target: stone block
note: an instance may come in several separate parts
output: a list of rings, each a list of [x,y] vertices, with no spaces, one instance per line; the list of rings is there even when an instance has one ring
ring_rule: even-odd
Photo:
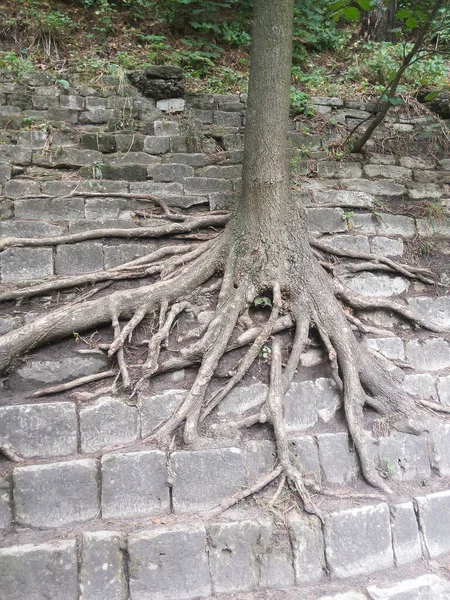
[[[314,439],[312,436],[305,436],[303,437],[297,437],[289,440],[289,449],[294,464],[307,479],[320,483],[321,477],[320,466],[319,462],[318,449]]]
[[[208,177],[222,179],[239,179],[242,175],[242,165],[238,164],[233,164],[224,166],[218,165],[212,165],[201,168],[196,170],[196,175],[200,177]]]
[[[450,475],[450,424],[445,422],[446,423],[436,423],[431,430],[431,451],[430,456],[433,468],[438,472],[439,476],[443,476]]]
[[[83,111],[85,108],[85,99],[83,96],[75,95],[62,95],[60,98],[60,104],[61,108],[65,108],[75,110]]]
[[[360,163],[344,163],[332,161],[320,161],[317,165],[317,170],[319,177],[327,178],[348,179],[358,178],[362,177],[362,168]]]
[[[419,183],[431,183],[446,184],[450,183],[450,172],[446,171],[424,170],[420,170],[416,169],[413,171],[414,175],[414,180]]]
[[[324,203],[322,204],[330,203],[339,204],[345,207],[370,207],[373,205],[374,197],[368,193],[342,190],[323,190],[319,189],[311,192],[315,203]]]
[[[100,168],[102,178],[109,180],[147,181],[147,164],[142,165],[136,164],[128,165],[124,164],[120,165],[103,164]]]
[[[63,148],[59,151],[50,154],[46,153],[33,153],[33,164],[46,167],[81,167],[85,166],[89,167],[96,163],[101,164],[103,161],[103,156],[101,152],[90,150],[75,148]]]
[[[305,517],[295,514],[288,518],[288,522],[294,557],[295,580],[297,585],[303,585],[307,583],[317,582],[326,576],[326,569],[324,549],[324,540],[320,522],[317,517],[309,515]]]
[[[399,162],[401,166],[410,169],[434,169],[436,165],[435,159],[426,157],[415,157],[400,157]]]
[[[98,470],[95,460],[85,459],[81,460],[15,468],[13,473],[14,489],[14,507],[16,523],[26,526],[44,528],[58,527],[95,518],[99,512]]]
[[[147,173],[148,177],[153,179],[155,181],[165,182],[182,181],[187,177],[194,177],[194,168],[187,165],[176,163],[172,164],[168,163],[166,164],[160,164],[154,165],[148,168]]]
[[[183,187],[181,183],[177,182],[167,183],[149,181],[145,182],[130,182],[130,192],[140,194],[149,194],[165,200],[170,204],[170,198],[175,196],[175,197],[183,195]]]
[[[129,244],[121,244],[117,246],[103,246],[104,260],[104,265],[105,269],[110,269],[117,266],[137,259],[151,253],[156,247],[147,244],[143,245],[136,243],[131,243]]]
[[[251,484],[273,469],[277,458],[276,449],[274,443],[268,440],[252,440],[245,443],[244,447],[245,455],[245,462],[248,482]]]
[[[368,254],[370,253],[370,250],[368,238],[366,236],[358,235],[338,235],[330,238],[326,238],[326,242],[331,246],[337,250],[354,253],[354,252]]]
[[[2,185],[8,182],[11,178],[11,167],[9,164],[5,163],[1,163],[0,166],[0,185]]]
[[[351,219],[352,232],[356,233],[375,234],[376,232],[376,217],[372,214],[354,214]]]
[[[60,235],[64,234],[64,228],[59,226],[52,225],[45,222],[31,221],[14,221],[10,220],[8,221],[0,221],[0,237],[32,237],[36,238],[41,237],[48,237]]]
[[[10,498],[10,484],[5,478],[0,476],[0,531],[9,528],[11,524],[12,517],[11,513]],[[0,569],[1,572],[1,566]]]
[[[128,545],[130,560],[129,566],[130,574],[130,587],[131,597],[141,600],[190,600],[194,598],[207,598],[212,593],[207,552],[207,544],[205,528],[199,525],[182,525],[170,527],[157,527],[148,532],[129,535]]]
[[[368,506],[331,513],[325,517],[325,541],[327,561],[331,573],[339,578],[352,577],[390,568],[394,565],[390,525],[389,507],[383,503],[376,505]]]
[[[144,149],[144,136],[140,134],[136,133],[131,134],[115,134],[117,152],[123,153],[134,152],[142,152]]]
[[[53,220],[55,221],[62,220],[71,220],[82,219],[85,217],[84,202],[84,198],[35,198],[31,199],[16,200],[14,204],[16,218]]]
[[[94,221],[88,220],[84,220],[72,222],[69,223],[69,233],[74,233],[102,229],[131,229],[136,227],[136,223],[131,220],[127,220],[126,218],[120,218],[116,219],[101,219]]]
[[[307,209],[307,221],[309,230],[315,231],[321,233],[345,232],[347,229],[347,224],[342,209],[336,208],[318,208],[316,209]]]
[[[387,588],[372,585],[367,588],[371,600],[447,600],[450,596],[450,582],[439,576],[432,574],[426,574],[413,579],[403,580]]]
[[[166,421],[181,405],[187,395],[187,391],[182,389],[176,389],[174,390],[168,390],[161,394],[149,396],[145,394],[139,394],[139,409],[141,420],[142,438],[147,437]]]
[[[391,507],[391,522],[393,546],[396,567],[413,562],[421,558],[422,552],[418,526],[412,502],[406,502],[408,503],[398,504]]]
[[[399,276],[395,277],[370,273],[363,273],[356,276],[346,278],[346,284],[349,288],[362,295],[368,297],[388,297],[401,294],[409,289],[409,282],[404,278]]]
[[[319,135],[293,132],[288,134],[288,143],[291,147],[300,148],[306,148],[313,151],[318,151],[321,147],[321,139]]]
[[[369,161],[371,164],[382,165],[395,165],[396,163],[396,157],[391,155],[387,155],[375,153],[371,153],[368,157]]]
[[[240,112],[218,111],[214,111],[213,116],[213,120],[215,124],[227,127],[242,127],[242,115]]]
[[[86,111],[84,111],[79,114],[79,124],[103,124],[107,123],[114,118],[115,112],[113,109],[107,109],[100,107],[96,107]]]
[[[158,120],[154,122],[154,128],[155,136],[176,136],[180,134],[180,126],[178,122],[170,121],[160,121]]]
[[[251,409],[255,409],[260,406],[265,402],[268,391],[268,386],[260,382],[258,382],[248,386],[238,386],[232,389],[218,406],[217,411],[217,416],[241,415]]]
[[[55,261],[55,270],[58,275],[77,275],[85,273],[97,272],[103,270],[103,248],[101,243],[97,242],[85,242],[77,244],[69,244],[58,246],[56,250]]]
[[[5,162],[20,165],[27,165],[31,164],[32,154],[31,149],[20,146],[14,145],[4,144],[0,144],[0,162]],[[6,117],[7,122],[10,118]]]
[[[411,182],[406,185],[408,194],[411,200],[419,200],[426,199],[424,200],[436,199],[441,198],[444,194],[443,190],[441,185],[429,183],[423,183]]]
[[[284,528],[281,530],[275,530],[271,523],[264,522],[261,527],[260,553],[258,557],[259,567],[259,585],[260,589],[281,589],[294,587],[295,583],[295,578],[293,554],[290,539]]]
[[[115,153],[109,154],[105,156],[104,160],[107,165],[118,167],[129,166],[127,167],[142,166],[147,167],[161,163],[161,157],[157,156],[141,151],[131,152],[125,153],[127,154]],[[136,173],[141,171],[139,169]]]
[[[166,136],[145,136],[143,147],[144,151],[150,154],[164,154],[168,152],[170,147],[170,138]]]
[[[450,521],[448,517],[450,509],[450,491],[442,491],[422,497],[415,498],[419,513],[419,521],[426,547],[431,558],[435,558],[450,551]]]
[[[450,328],[450,296],[439,296],[437,297],[413,297],[408,299],[409,304],[419,316],[426,319],[443,328]]]
[[[10,247],[3,251],[0,258],[1,264],[1,277],[3,282],[14,282],[32,280],[38,279],[53,275],[53,248],[30,248]]]
[[[185,164],[197,168],[204,167],[213,163],[215,159],[207,154],[201,153],[172,153],[169,155],[163,157],[163,162],[167,162],[174,163]]]
[[[445,405],[450,405],[450,374],[449,376],[439,377],[437,380],[437,389],[440,402]]]
[[[411,394],[419,396],[425,399],[430,399],[437,400],[437,392],[434,378],[429,374],[414,374],[412,375],[406,375],[402,383],[402,386],[405,391]]]
[[[380,438],[379,445],[379,454],[382,466],[387,466],[389,476],[395,480],[406,481],[410,481],[416,479],[428,479],[431,475],[430,462],[428,456],[428,450],[427,437],[401,433],[394,433],[387,437]]]
[[[104,455],[101,462],[102,468],[102,514],[104,518],[131,517],[141,515],[147,515],[156,516],[170,513],[169,489],[167,483],[166,453],[156,450],[151,451],[112,454]]]
[[[346,179],[341,181],[342,186],[347,190],[363,192],[377,196],[400,197],[406,193],[406,189],[403,185],[399,184],[392,180],[378,180],[354,179]]]
[[[156,106],[160,111],[165,112],[171,114],[176,113],[183,112],[185,108],[185,100],[182,98],[170,98],[166,99],[163,99],[156,102]]]
[[[15,405],[0,408],[0,437],[10,443],[14,450],[23,458],[40,457],[45,458],[71,455],[77,453],[77,421],[75,405],[69,402],[54,402],[43,404]]]
[[[95,452],[106,449],[111,449],[117,446],[132,443],[138,439],[140,431],[139,416],[136,406],[127,405],[124,399],[106,396],[98,399],[93,405],[80,409],[81,452],[86,453]]]
[[[221,179],[198,177],[189,177],[184,180],[184,192],[189,195],[198,195],[216,193],[232,192],[233,190],[232,181],[225,179]]]
[[[90,198],[86,199],[85,210],[86,219],[92,220],[99,219],[113,219],[132,218],[133,214],[132,207],[136,203],[130,203],[127,199],[110,197],[105,198],[98,197],[96,198]],[[106,245],[105,249],[109,247]]]
[[[367,338],[366,343],[369,349],[372,349],[384,356],[386,358],[392,360],[405,360],[404,348],[402,340],[399,338],[391,337],[393,338]]]
[[[31,383],[42,383],[49,384],[58,382],[59,383],[98,372],[107,366],[107,359],[102,356],[81,356],[74,355],[54,360],[49,360],[29,359],[26,364],[16,369],[15,373],[19,379],[26,380]]]
[[[390,238],[377,236],[371,239],[371,249],[372,253],[382,256],[388,257],[389,256],[399,256],[403,255],[404,249],[404,242],[400,239],[392,239]]]
[[[411,340],[405,343],[405,353],[407,361],[417,370],[430,371],[436,371],[450,367],[450,344],[445,340],[441,338],[427,339],[422,342],[418,340]]]
[[[391,215],[383,214],[382,216],[377,218],[377,227],[378,233],[386,235],[399,235],[407,237],[414,236],[416,233],[414,219],[401,215]]]
[[[82,600],[128,600],[128,584],[126,575],[125,554],[126,542],[124,536],[117,532],[111,531],[97,531],[82,533],[82,551],[80,575],[80,590]]]
[[[22,196],[28,196],[39,195],[41,192],[39,183],[35,181],[15,179],[7,182],[4,186],[4,194],[12,198],[19,198]]]
[[[405,183],[410,180],[412,180],[412,170],[409,168],[385,165],[365,165],[363,169],[366,176],[371,179],[390,179],[400,183]]]
[[[260,536],[260,525],[255,521],[248,520],[235,522],[210,525],[207,529],[209,552],[208,552],[213,591],[217,594],[256,590],[258,583],[258,555]]]
[[[341,484],[348,483],[357,479],[359,472],[359,463],[357,455],[355,451],[351,451],[349,435],[343,431],[338,433],[327,433],[316,435],[318,446],[320,464],[325,480],[329,483]]]
[[[316,392],[314,382],[310,381],[297,382],[293,381],[283,399],[284,419],[286,431],[303,431],[313,426],[317,421],[318,417],[316,401]]]
[[[173,509],[176,514],[187,512],[196,512],[209,509],[217,505],[225,498],[231,496],[246,485],[246,475],[243,452],[237,448],[222,448],[218,449],[191,451],[176,451],[171,456],[171,470],[173,474]]]
[[[17,546],[12,546],[0,549],[0,579],[2,583],[0,592],[2,599],[9,600],[78,600],[77,561],[76,541],[72,539],[43,544],[29,544]]]
[[[86,133],[81,135],[81,141],[80,139],[81,148],[86,149],[98,151],[104,153],[112,153],[116,152],[116,136],[113,134]]]

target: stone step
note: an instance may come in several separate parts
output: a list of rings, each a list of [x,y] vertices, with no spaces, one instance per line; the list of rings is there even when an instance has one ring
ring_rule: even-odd
[[[441,557],[450,551],[450,528],[447,516],[450,509],[450,491],[418,496],[415,501],[391,506],[381,503],[325,513],[323,527],[316,517],[290,512],[281,526],[267,516],[202,522],[196,519],[170,524],[138,524],[128,531],[117,529],[112,522],[108,530],[70,531],[63,540],[42,539],[42,533],[27,543],[14,543],[0,549],[0,577],[3,597],[13,600],[29,598],[47,598],[51,600],[77,600],[81,591],[82,600],[126,600],[130,597],[152,600],[177,598],[188,600],[219,595],[270,590],[302,590],[303,598],[309,589],[327,590],[342,579],[349,590],[352,580],[380,571]],[[448,598],[449,582],[429,575],[394,585],[373,584],[366,588],[368,597],[374,600],[422,599],[436,600],[442,596],[425,596],[434,592]],[[348,592],[347,598],[358,598],[357,592]],[[368,598],[361,592],[359,599]]]

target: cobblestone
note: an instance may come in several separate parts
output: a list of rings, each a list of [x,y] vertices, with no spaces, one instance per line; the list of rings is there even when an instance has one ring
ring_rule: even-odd
[[[313,516],[309,515],[305,517],[295,514],[288,519],[294,557],[295,580],[297,585],[304,585],[305,583],[316,582],[325,577],[325,565],[324,542],[322,530],[319,519]]]
[[[417,521],[412,502],[406,502],[408,503],[398,504],[391,507],[391,521],[393,545],[396,567],[413,562],[420,559],[422,555],[422,551]]]
[[[431,558],[437,557],[445,553],[450,551],[450,522],[448,518],[450,507],[450,491],[445,491],[428,495],[428,496],[416,498],[417,505],[419,510],[419,520],[427,549]]]
[[[102,513],[104,518],[131,517],[141,515],[147,515],[156,516],[170,513],[169,490],[167,483],[166,455],[163,451],[150,451],[114,454],[104,455],[101,462],[102,474]]]
[[[55,270],[58,275],[77,275],[87,273],[103,271],[103,247],[101,243],[97,242],[84,242],[77,244],[69,244],[58,246],[56,251],[55,260]]]
[[[82,600],[128,600],[128,585],[125,566],[125,536],[117,532],[109,531],[83,532],[82,541],[82,557],[80,573],[80,588]]]
[[[19,524],[42,528],[53,528],[73,523],[86,521],[97,516],[99,511],[99,498],[97,480],[97,466],[94,460],[85,459],[81,460],[23,467],[16,468],[13,473],[15,518]]]
[[[50,248],[26,248],[12,247],[4,250],[0,256],[1,264],[1,277],[3,282],[14,282],[38,279],[53,275],[53,250]]]
[[[325,478],[327,482],[340,484],[352,482],[358,477],[359,471],[359,464],[356,452],[351,452],[350,447],[350,442],[348,434],[343,431],[338,433],[328,433],[320,434],[316,437],[318,444],[320,465]]]

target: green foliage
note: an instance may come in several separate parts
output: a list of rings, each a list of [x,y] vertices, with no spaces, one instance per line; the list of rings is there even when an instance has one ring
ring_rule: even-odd
[[[17,75],[19,75],[26,72],[30,72],[34,71],[33,63],[26,58],[26,52],[19,55],[12,51],[7,52],[0,52],[0,70],[10,71]]]
[[[291,107],[294,113],[299,114],[304,114],[311,117],[314,113],[314,109],[309,103],[308,99],[308,95],[304,92],[296,89],[295,86],[291,86],[290,91],[290,97]]]

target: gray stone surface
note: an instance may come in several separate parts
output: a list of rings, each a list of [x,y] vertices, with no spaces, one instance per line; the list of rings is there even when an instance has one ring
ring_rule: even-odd
[[[217,505],[225,498],[231,496],[246,485],[246,475],[243,452],[237,448],[222,448],[218,449],[191,451],[182,451],[174,452],[171,456],[171,464],[170,469],[173,474],[173,509],[176,514],[187,512],[196,512],[209,509]]]
[[[408,299],[409,305],[417,312],[420,317],[424,318],[441,327],[450,328],[450,296],[440,296],[435,298],[429,297],[413,297]]]
[[[249,483],[254,482],[268,472],[273,468],[277,459],[275,444],[268,440],[250,440],[244,444],[245,458],[245,464]]]
[[[404,390],[411,394],[420,396],[421,398],[437,400],[437,392],[434,378],[429,374],[413,374],[406,376],[402,383],[402,386]]]
[[[106,449],[111,449],[116,446],[133,443],[139,438],[140,430],[139,414],[136,406],[129,405],[122,399],[107,396],[99,398],[93,405],[80,409],[80,422],[81,450],[84,454]]]
[[[199,177],[189,177],[184,180],[184,192],[189,195],[199,195],[223,192],[233,192],[232,181],[228,179],[222,179]]]
[[[155,181],[164,182],[182,181],[187,177],[194,177],[194,169],[188,165],[177,163],[172,164],[168,163],[166,164],[162,164],[154,165],[148,168],[147,175]]]
[[[376,218],[377,229],[378,233],[390,236],[391,235],[398,235],[407,237],[414,236],[416,233],[414,219],[401,215],[392,215],[382,214],[382,216]]]
[[[433,468],[437,471],[440,476],[450,475],[450,425],[447,421],[440,423],[435,423],[433,428],[431,430],[431,452],[430,457]]]
[[[325,577],[325,569],[326,571],[324,548],[324,541],[321,524],[318,518],[310,515],[306,516],[301,516],[297,514],[293,514],[288,520],[289,527],[294,557],[295,580],[297,585],[301,585],[318,581]]]
[[[39,360],[29,359],[25,365],[20,367],[15,371],[15,375],[19,378],[34,383],[43,383],[47,384],[67,381],[79,377],[95,373],[106,367],[107,363],[107,358],[98,355],[94,356],[76,356],[62,358],[58,360]]]
[[[315,382],[316,405],[319,419],[326,423],[330,421],[335,414],[340,405],[340,395],[336,383],[331,378],[317,378]]]
[[[437,378],[437,388],[439,399],[441,403],[446,405],[450,405],[450,375],[446,376]]]
[[[3,600],[78,600],[77,565],[76,540],[64,540],[40,545],[30,544],[0,548],[0,579],[1,583],[0,596]]]
[[[400,239],[395,239],[379,236],[378,236],[371,239],[371,249],[372,253],[383,256],[399,256],[403,255],[404,249],[404,242]]]
[[[361,592],[353,591],[348,591],[350,592],[339,593],[335,595],[331,596],[329,595],[325,596],[321,596],[316,600],[367,600],[367,596]]]
[[[362,175],[362,168],[360,163],[342,163],[331,161],[322,161],[317,163],[317,169],[319,177],[329,178],[346,179],[360,178]]]
[[[141,452],[122,453],[104,455],[101,462],[102,476],[102,514],[104,518],[129,517],[140,515],[149,515],[156,516],[170,513],[169,491],[167,480],[166,453],[155,450]]]
[[[169,151],[170,143],[170,138],[165,136],[146,136],[144,139],[144,143],[143,147],[144,151],[150,154],[157,154],[157,155],[166,153]]]
[[[359,472],[359,463],[356,452],[350,450],[350,440],[348,434],[343,431],[338,433],[328,433],[320,434],[316,436],[319,452],[319,457],[321,468],[326,482],[339,484],[348,483],[357,479]]]
[[[294,382],[293,381],[283,399],[284,417],[286,431],[303,431],[311,427],[317,422],[318,418],[316,399],[316,389],[313,381]]]
[[[1,277],[3,282],[14,282],[38,279],[53,275],[53,248],[30,248],[10,247],[3,251],[0,257],[1,263]]]
[[[76,197],[78,198],[57,198],[53,199],[47,198],[37,198],[18,200],[15,201],[15,214],[16,218],[31,219],[43,219],[53,221],[84,219],[85,217],[84,198]]]
[[[342,184],[345,189],[352,191],[358,191],[379,196],[400,197],[406,193],[406,189],[403,185],[399,184],[392,180],[383,180],[379,181],[375,180],[355,179],[347,179],[342,180]]]
[[[207,529],[209,551],[208,555],[213,589],[214,593],[226,593],[255,590],[258,584],[258,555],[260,536],[260,525],[255,521],[250,520],[210,525]]]
[[[348,207],[371,207],[374,200],[374,196],[363,192],[340,190],[319,190],[312,191],[312,195],[315,203],[338,203]]]
[[[140,193],[153,195],[159,198],[165,199],[170,206],[170,198],[174,196],[183,196],[183,187],[181,183],[177,182],[172,182],[168,183],[148,181],[146,182],[130,182],[130,192],[140,194]]]
[[[416,479],[427,479],[431,476],[431,472],[428,454],[428,441],[426,435],[419,436],[395,432],[388,437],[380,438],[379,447],[379,454],[382,466],[386,465],[389,472],[389,476],[396,480],[408,481]]]
[[[170,155],[164,156],[162,158],[163,163],[176,163],[188,165],[197,168],[205,167],[205,166],[210,165],[215,161],[214,157],[204,153],[170,153]]]
[[[10,526],[12,517],[11,513],[10,500],[10,484],[5,478],[0,476],[0,532],[2,529],[6,529]]]
[[[422,497],[415,498],[419,511],[419,521],[427,550],[431,558],[437,557],[450,551],[450,521],[448,516],[450,513],[450,491],[442,491]]]
[[[394,295],[398,295],[406,291],[409,287],[409,283],[404,277],[393,277],[386,275],[381,275],[367,272],[356,276],[346,278],[346,285],[353,290],[364,296],[372,297],[389,297]]]
[[[148,396],[145,394],[139,394],[139,405],[141,420],[142,437],[148,436],[167,420],[179,407],[187,395],[187,390],[176,389],[174,390],[168,390],[163,393],[158,395]]]
[[[420,200],[425,199],[425,200],[441,198],[443,195],[442,186],[436,184],[430,183],[423,183],[411,182],[406,185],[409,197],[412,200]]]
[[[207,545],[205,529],[202,525],[182,525],[166,528],[155,528],[148,532],[130,535],[128,545],[130,560],[130,585],[131,597],[137,600],[189,600],[193,598],[207,598],[211,593],[211,584],[207,554]]]
[[[85,242],[77,244],[69,244],[58,246],[56,250],[55,261],[55,270],[58,275],[77,275],[87,273],[95,272],[103,270],[103,248],[101,243],[97,242]]]
[[[126,545],[125,536],[117,532],[110,531],[83,532],[82,539],[82,556],[80,573],[79,577],[81,597],[82,600],[128,600],[128,585],[125,566],[125,553]]]
[[[391,524],[393,545],[396,567],[413,562],[421,558],[422,551],[417,521],[412,502],[407,502],[402,504],[398,504],[391,507]]]
[[[445,340],[441,338],[436,338],[423,341],[422,343],[418,340],[412,340],[405,343],[405,353],[407,361],[416,369],[427,371],[435,371],[450,367],[450,344]]]
[[[442,577],[432,574],[426,574],[416,578],[402,581],[388,587],[371,585],[367,589],[371,600],[448,600],[450,597],[450,582]]]
[[[404,360],[405,358],[403,342],[400,338],[393,337],[389,338],[367,338],[366,341],[368,348],[372,349],[383,355],[385,358],[393,360]]]
[[[393,555],[388,505],[382,504],[357,508],[331,513],[325,517],[325,539],[327,562],[332,574],[338,577],[351,577],[393,567]]]
[[[67,401],[41,404],[17,405],[0,408],[0,437],[10,443],[13,448],[23,458],[39,457],[55,457],[71,455],[77,453],[77,421],[75,405]]]
[[[400,183],[406,183],[407,181],[412,179],[412,170],[409,168],[384,165],[372,165],[374,164],[364,166],[364,174],[371,179],[390,179]]]
[[[317,444],[312,436],[301,436],[289,439],[289,449],[294,464],[307,479],[320,483],[321,476]]]
[[[97,516],[99,511],[98,469],[95,460],[84,459],[81,460],[23,467],[16,468],[13,473],[14,485],[14,497],[15,519],[20,524],[34,527],[51,528],[88,520]]]
[[[0,185],[5,183],[11,179],[11,167],[9,164],[5,163],[0,163]]]
[[[35,181],[25,179],[23,180],[19,179],[15,179],[8,182],[4,185],[4,194],[12,198],[18,198],[22,196],[29,196],[38,195],[41,193],[39,183]]]
[[[339,235],[325,240],[326,242],[338,250],[342,250],[347,252],[370,253],[370,248],[368,239],[366,236],[356,235]]]
[[[0,237],[46,237],[64,234],[64,227],[52,225],[48,223],[32,221],[13,221],[9,220],[9,221],[0,222]]]
[[[109,269],[144,256],[152,252],[156,247],[152,245],[135,243],[128,244],[122,244],[115,246],[103,246],[104,262],[104,268]]]
[[[293,554],[290,537],[286,533],[286,528],[275,529],[272,522],[264,521],[261,526],[260,552],[258,556],[259,568],[259,587],[263,589],[283,589],[295,586],[295,578]]]
[[[347,223],[344,217],[343,210],[338,208],[316,208],[318,209],[307,208],[307,220],[309,229],[321,233],[326,233],[343,232],[347,230]]]
[[[221,416],[234,415],[240,415],[251,409],[255,409],[263,404],[266,399],[268,391],[268,386],[260,382],[258,382],[248,386],[236,386],[225,398],[219,405],[217,409],[217,415]]]

